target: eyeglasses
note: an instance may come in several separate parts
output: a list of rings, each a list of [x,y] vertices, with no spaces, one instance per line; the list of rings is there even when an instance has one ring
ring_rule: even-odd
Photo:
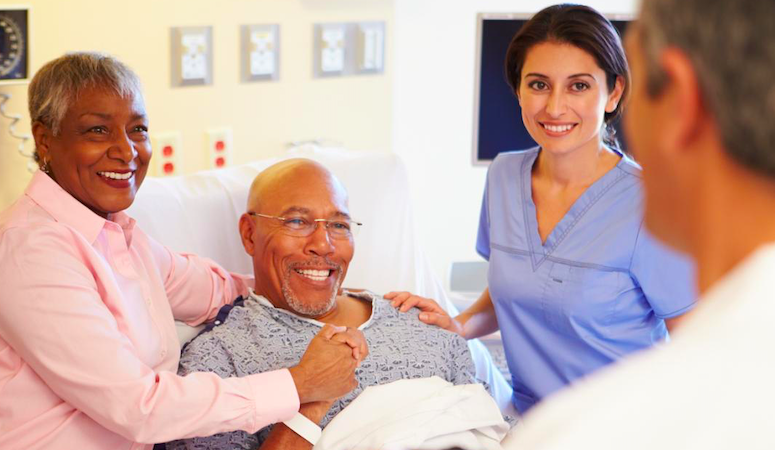
[[[363,224],[349,219],[310,219],[303,217],[283,217],[267,215],[254,212],[248,212],[249,215],[280,221],[285,232],[289,235],[299,237],[307,237],[313,234],[317,227],[318,223],[323,223],[329,236],[334,239],[347,239],[355,235]]]

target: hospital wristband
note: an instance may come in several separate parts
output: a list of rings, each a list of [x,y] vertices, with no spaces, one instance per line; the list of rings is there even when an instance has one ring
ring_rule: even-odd
[[[289,420],[283,422],[285,425],[301,437],[309,442],[314,446],[320,438],[322,431],[320,427],[305,416],[300,413],[296,413],[294,417]]]

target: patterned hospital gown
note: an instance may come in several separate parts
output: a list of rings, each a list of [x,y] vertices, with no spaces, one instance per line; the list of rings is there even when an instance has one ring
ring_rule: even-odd
[[[417,308],[401,314],[387,301],[369,292],[344,292],[373,304],[371,319],[360,327],[368,343],[370,354],[355,372],[360,385],[335,403],[320,423],[322,428],[367,387],[399,380],[438,376],[456,385],[476,382],[474,365],[466,341],[457,335],[419,321]],[[234,307],[223,322],[208,332],[201,334],[185,347],[180,362],[179,375],[200,371],[211,371],[222,377],[242,376],[294,366],[298,363],[312,338],[321,330],[322,323],[297,316],[287,311],[275,308],[265,299],[253,295],[245,301],[243,306]],[[253,434],[239,431],[176,441],[167,444],[167,449],[175,450],[192,449],[257,449],[272,430],[270,425]]]

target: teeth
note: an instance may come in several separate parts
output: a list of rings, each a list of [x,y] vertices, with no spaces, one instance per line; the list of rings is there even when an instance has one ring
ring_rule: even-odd
[[[126,180],[132,177],[133,173],[133,172],[122,173],[110,172],[98,172],[99,175],[104,177],[113,179],[118,180]]]
[[[550,131],[559,133],[562,132],[568,131],[574,126],[572,125],[561,125],[557,126],[553,125],[544,125],[545,128]]]
[[[296,272],[306,277],[316,281],[324,281],[330,275],[331,271],[329,270],[313,270],[307,269],[301,270],[297,269]]]

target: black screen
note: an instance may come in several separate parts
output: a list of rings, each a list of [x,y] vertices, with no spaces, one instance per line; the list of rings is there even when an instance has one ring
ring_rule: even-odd
[[[21,80],[28,78],[28,55],[29,45],[27,24],[28,16],[27,9],[16,9],[0,10],[0,80]]]
[[[476,145],[476,161],[492,161],[498,153],[529,148],[536,145],[524,126],[518,101],[505,79],[504,71],[505,55],[512,38],[527,19],[483,19],[481,27],[479,89],[479,109],[477,113],[478,133]],[[613,24],[622,35],[629,21],[623,20],[611,20]],[[620,123],[616,123],[616,136],[624,151],[624,134]]]

